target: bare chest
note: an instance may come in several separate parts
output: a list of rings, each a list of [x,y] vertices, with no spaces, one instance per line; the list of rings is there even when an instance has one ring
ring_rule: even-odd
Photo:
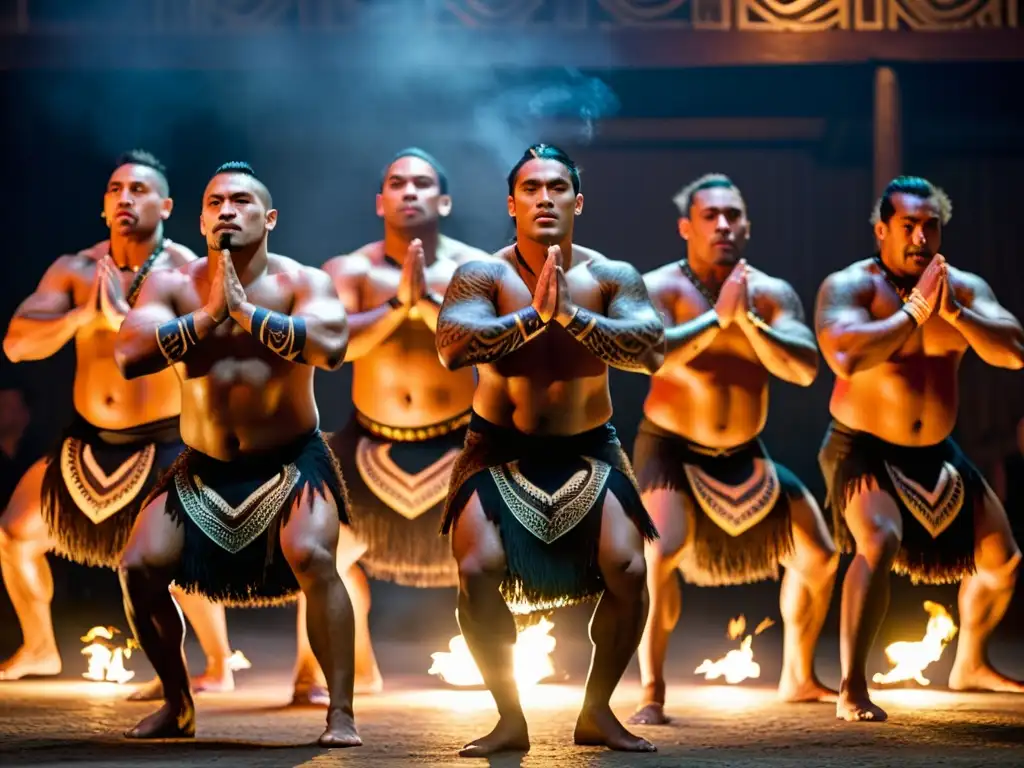
[[[902,347],[899,354],[904,357],[913,356],[936,357],[943,358],[953,354],[964,353],[968,347],[967,342],[957,330],[939,316],[937,312],[920,327]],[[876,295],[870,309],[872,316],[879,320],[888,317],[901,309],[902,303],[897,297],[884,294]]]
[[[364,284],[360,298],[361,310],[366,311],[380,306],[397,295],[401,277],[400,267],[384,264],[372,268]],[[455,262],[446,259],[436,261],[424,270],[428,291],[443,296],[456,268]]]

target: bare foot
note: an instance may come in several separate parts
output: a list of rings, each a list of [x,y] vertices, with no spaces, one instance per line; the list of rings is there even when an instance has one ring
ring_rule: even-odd
[[[131,730],[125,733],[125,738],[138,739],[175,739],[194,738],[196,730],[195,717],[195,709],[193,704],[190,700],[178,705],[165,704],[161,709],[145,718]]]
[[[235,687],[233,673],[231,670],[227,670],[220,675],[206,672],[192,679],[192,689],[194,693],[206,692],[215,693],[224,693],[234,691]]]
[[[664,712],[664,705],[656,702],[650,702],[640,706],[628,720],[629,724],[656,725],[662,725],[671,723],[671,719],[666,716]]]
[[[620,723],[609,707],[600,708],[584,708],[580,713],[574,732],[574,741],[577,745],[592,746],[604,746],[615,751],[640,752],[653,752],[657,751],[655,746],[646,740],[631,733]]]
[[[330,695],[326,686],[314,683],[296,683],[293,692],[293,696],[290,705],[301,707],[306,706],[327,707],[330,703]]]
[[[155,701],[163,699],[163,687],[158,677],[144,684],[127,697],[127,701],[142,702]]]
[[[836,712],[836,718],[851,722],[865,721],[874,722],[882,722],[888,719],[886,712],[872,702],[866,692],[856,695],[848,691],[838,693]]]
[[[59,653],[55,648],[47,651],[29,651],[22,647],[17,650],[14,655],[5,661],[0,663],[0,681],[13,681],[28,676],[52,676],[60,674],[63,667]]]
[[[781,701],[790,703],[811,702],[836,702],[838,698],[838,693],[822,684],[814,677],[799,683],[783,676],[778,688],[778,697]]]
[[[465,745],[459,753],[459,757],[482,757],[501,752],[527,752],[530,748],[527,724],[525,718],[513,719],[500,718],[498,723],[489,734]]]
[[[319,738],[318,742],[321,746],[341,748],[362,746],[362,742],[355,725],[353,713],[344,712],[338,708],[329,712],[327,720],[327,728]]]
[[[949,679],[948,687],[952,690],[961,691],[974,691],[1024,693],[1024,683],[1009,678],[997,672],[988,664],[968,670],[965,665],[954,664]]]

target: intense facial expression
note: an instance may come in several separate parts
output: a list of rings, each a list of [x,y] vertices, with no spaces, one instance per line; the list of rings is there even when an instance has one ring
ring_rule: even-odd
[[[258,245],[276,225],[277,210],[267,207],[261,182],[246,174],[238,173],[222,173],[213,177],[206,188],[200,222],[201,233],[206,237],[208,247],[213,250],[223,249],[240,250]]]
[[[687,252],[689,257],[704,263],[726,266],[735,264],[742,256],[749,237],[750,225],[742,197],[736,188],[713,187],[696,191],[692,196],[689,216],[680,219],[680,234],[687,242]]]
[[[439,219],[448,215],[451,209],[451,197],[441,193],[439,177],[435,168],[420,157],[408,156],[399,158],[389,168],[384,181],[382,191],[376,196],[376,213],[390,226],[401,229],[436,225]]]
[[[895,272],[909,276],[920,276],[941,246],[941,214],[938,200],[933,197],[925,198],[905,193],[894,193],[891,198],[895,211],[888,222],[878,222],[875,227],[876,237],[880,244],[880,252],[884,263]]]
[[[122,236],[143,238],[149,236],[161,222],[169,218],[174,202],[163,194],[165,181],[156,170],[147,166],[134,164],[126,164],[117,168],[109,178],[104,197],[104,217],[112,232]]]
[[[581,213],[583,205],[583,195],[574,192],[570,170],[558,160],[544,158],[530,160],[521,167],[516,178],[513,193],[508,198],[508,211],[516,220],[517,237],[547,244],[556,244],[571,236],[575,217]]]

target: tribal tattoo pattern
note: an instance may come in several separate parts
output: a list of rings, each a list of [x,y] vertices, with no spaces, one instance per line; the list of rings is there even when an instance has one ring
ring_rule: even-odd
[[[641,277],[633,270],[625,270],[609,264],[593,264],[590,269],[601,284],[603,293],[613,295],[608,308],[608,318],[577,306],[565,327],[567,332],[598,358],[613,367],[630,372],[648,372],[646,357],[652,350],[660,347],[664,341],[664,325],[650,301]]]
[[[276,354],[287,360],[301,364],[305,363],[302,353],[306,339],[305,320],[258,307],[253,312],[250,332],[259,342]]]
[[[457,360],[460,366],[495,362],[522,346],[545,330],[545,324],[532,306],[502,317],[494,317],[494,302],[503,269],[499,264],[472,263],[460,267],[452,278],[438,320],[436,334],[438,350],[454,347],[466,347]]]
[[[168,364],[172,365],[180,361],[199,341],[195,326],[193,312],[182,317],[178,317],[159,326],[156,330],[156,339],[158,347]]]

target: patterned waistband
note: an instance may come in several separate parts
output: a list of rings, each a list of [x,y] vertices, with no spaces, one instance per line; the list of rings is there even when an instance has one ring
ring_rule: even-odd
[[[397,442],[420,442],[444,436],[469,424],[472,414],[470,409],[458,415],[437,423],[420,427],[397,427],[381,424],[371,419],[360,412],[355,410],[355,415],[359,424],[373,435]]]

